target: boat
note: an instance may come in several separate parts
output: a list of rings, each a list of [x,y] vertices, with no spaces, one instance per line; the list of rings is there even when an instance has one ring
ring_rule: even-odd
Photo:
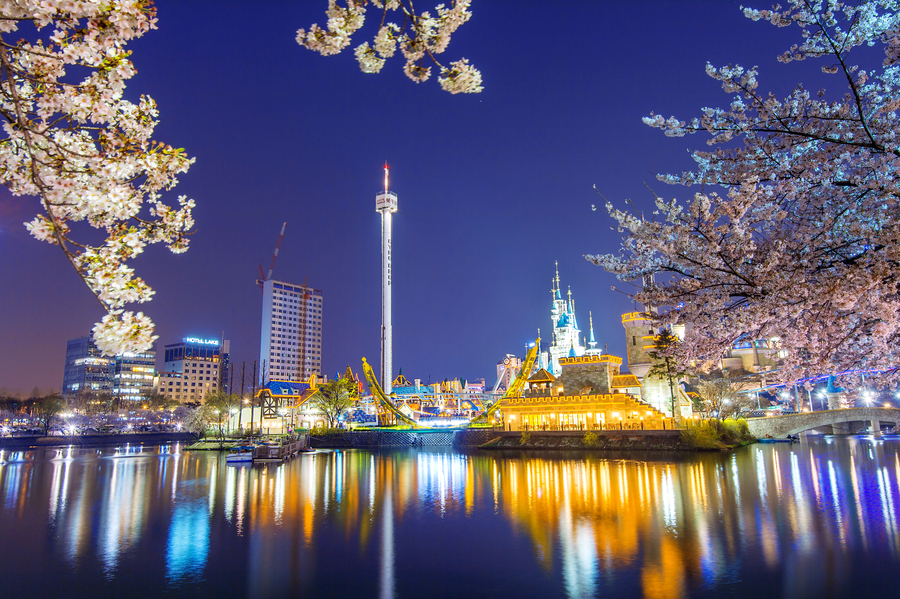
[[[243,446],[236,446],[231,448],[228,455],[226,457],[226,463],[252,463],[254,456],[254,446],[245,445]]]

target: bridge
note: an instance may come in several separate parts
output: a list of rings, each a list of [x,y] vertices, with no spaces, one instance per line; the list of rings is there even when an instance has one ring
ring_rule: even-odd
[[[821,428],[830,433],[847,433],[864,428],[868,423],[874,433],[878,434],[882,422],[900,424],[900,408],[861,407],[855,408],[825,410],[771,417],[749,418],[747,420],[751,434],[758,438],[782,438],[805,431]]]

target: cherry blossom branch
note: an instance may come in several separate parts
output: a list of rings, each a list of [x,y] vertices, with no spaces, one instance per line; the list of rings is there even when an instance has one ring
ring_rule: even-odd
[[[443,89],[451,93],[477,93],[483,90],[481,73],[464,58],[443,66],[436,56],[444,52],[453,33],[471,17],[471,0],[453,0],[450,9],[441,4],[436,7],[437,16],[433,18],[428,11],[416,12],[412,0],[348,0],[345,8],[340,7],[337,0],[328,0],[327,23],[325,30],[314,24],[308,29],[299,29],[296,38],[298,44],[325,56],[337,54],[349,46],[351,38],[364,24],[366,8],[370,3],[381,10],[381,20],[371,48],[367,41],[355,48],[354,53],[362,71],[366,73],[379,73],[388,59],[394,55],[398,47],[406,60],[404,71],[409,78],[418,83],[427,80],[431,74],[431,67],[424,66],[424,58],[429,58],[440,70],[438,81]],[[403,16],[402,26],[386,21],[388,11],[399,11]]]

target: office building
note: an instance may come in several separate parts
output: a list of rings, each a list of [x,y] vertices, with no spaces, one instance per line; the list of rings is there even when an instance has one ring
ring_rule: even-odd
[[[151,348],[143,352],[127,352],[116,356],[114,360],[114,367],[112,375],[113,394],[121,399],[132,400],[136,401],[149,396],[153,393],[156,374],[155,362],[156,358],[156,348],[154,344]]]
[[[112,390],[112,373],[115,362],[114,358],[104,357],[96,346],[91,336],[87,335],[67,342],[66,358],[62,390],[63,396],[70,397],[84,394],[96,397],[101,394],[110,394]]]

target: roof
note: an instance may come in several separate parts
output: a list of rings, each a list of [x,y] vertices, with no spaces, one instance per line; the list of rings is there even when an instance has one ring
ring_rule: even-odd
[[[309,383],[305,382],[279,381],[271,381],[264,387],[274,396],[280,396],[284,397],[291,396],[301,396],[305,391],[309,389]]]
[[[613,376],[612,383],[611,387],[640,387],[641,384],[635,375],[631,374],[622,374]]]
[[[401,372],[394,380],[392,383],[392,390],[394,386],[395,387],[409,387],[413,385],[407,380]]]
[[[413,386],[392,386],[391,392],[400,395],[408,395],[426,393],[432,393],[434,392],[431,386],[421,386],[417,387]]]
[[[556,381],[556,377],[555,377],[545,369],[542,368],[539,370],[528,379],[528,383],[537,382],[552,382]]]

